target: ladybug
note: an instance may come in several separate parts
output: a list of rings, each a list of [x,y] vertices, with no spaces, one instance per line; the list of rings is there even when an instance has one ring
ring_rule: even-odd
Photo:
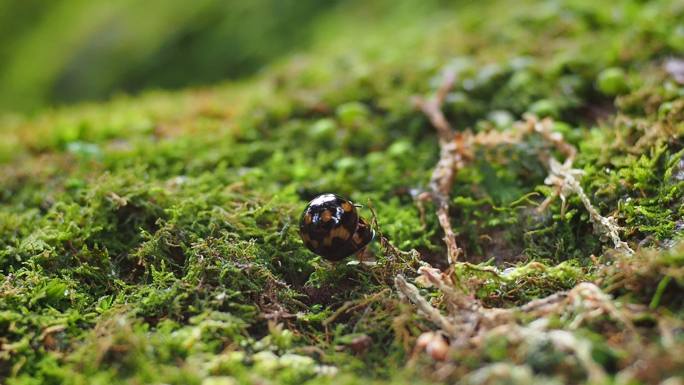
[[[374,239],[375,233],[366,221],[358,215],[356,207],[351,201],[334,194],[327,193],[318,196],[309,202],[302,214],[300,221],[300,235],[305,246],[314,253],[330,261],[339,261],[362,250]]]

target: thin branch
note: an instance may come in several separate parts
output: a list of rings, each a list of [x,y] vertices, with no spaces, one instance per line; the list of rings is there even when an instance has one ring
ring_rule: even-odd
[[[431,197],[436,207],[437,217],[445,235],[443,239],[447,247],[448,261],[450,265],[456,261],[461,251],[456,243],[455,236],[449,217],[449,197],[456,171],[463,166],[463,158],[460,145],[464,144],[464,135],[455,133],[443,113],[441,108],[447,96],[455,81],[455,73],[446,71],[442,84],[432,99],[416,98],[415,103],[428,118],[436,130],[439,138],[440,158],[432,174],[430,183]]]
[[[554,194],[550,196],[539,206],[539,210],[545,210],[554,199],[559,196],[563,203],[561,211],[564,212],[566,199],[570,194],[575,193],[579,196],[585,208],[589,213],[596,232],[612,241],[616,250],[630,255],[635,252],[625,242],[620,239],[619,232],[620,228],[614,218],[602,216],[592,204],[578,180],[583,174],[582,170],[572,168],[574,160],[577,154],[577,148],[565,141],[562,135],[552,129],[553,120],[546,118],[540,121],[536,117],[528,115],[517,127],[518,132],[539,134],[545,141],[553,146],[566,157],[562,164],[552,156],[548,158],[549,176],[545,179],[546,184],[555,186]]]
[[[619,234],[620,228],[613,217],[603,217],[592,204],[576,177],[582,174],[581,170],[571,169],[571,163],[566,162],[562,164],[552,157],[549,161],[549,165],[550,173],[545,182],[548,184],[558,186],[559,194],[563,200],[564,198],[572,193],[576,193],[589,213],[591,221],[593,222],[595,231],[601,235],[607,237],[612,240],[615,249],[631,256],[635,252],[629,247],[627,243],[621,240]]]
[[[405,278],[401,275],[397,275],[395,279],[395,285],[398,291],[417,307],[427,318],[431,322],[436,325],[448,335],[452,337],[458,335],[457,330],[452,323],[447,318],[442,315],[440,311],[432,306],[425,298],[421,296],[416,286],[407,282]]]

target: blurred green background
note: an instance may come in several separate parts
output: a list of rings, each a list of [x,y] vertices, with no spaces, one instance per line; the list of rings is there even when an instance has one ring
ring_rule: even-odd
[[[462,36],[445,27],[459,20],[463,29],[479,35],[482,27],[500,25],[500,16],[513,12],[505,2],[490,2],[488,8],[467,0],[300,0],[149,0],[144,2],[131,0],[94,1],[88,0],[0,0],[0,114],[11,112],[30,114],[45,108],[84,101],[100,101],[120,93],[133,94],[149,89],[174,89],[208,85],[245,78],[300,53],[308,53],[310,57],[330,57],[343,61],[334,53],[344,53],[347,59],[361,52],[373,61],[403,56],[402,62],[420,65],[427,59],[416,54],[415,48],[441,52],[443,57],[453,54]],[[582,30],[566,30],[561,33],[578,35],[592,31],[598,25],[604,25],[601,55],[608,64],[615,65],[643,51],[637,43],[642,40],[649,46],[666,45],[676,50],[684,49],[684,26],[671,27],[660,18],[658,9],[669,6],[676,10],[677,1],[627,2],[628,6],[618,9],[601,3],[581,0],[526,0],[523,4],[533,4],[541,18],[554,21],[560,31],[566,19],[583,18]],[[548,45],[522,47],[519,42],[514,52],[531,56],[557,51],[574,60],[584,57],[583,51],[550,36]],[[518,30],[508,23],[505,32],[486,43],[508,45],[513,34],[553,33],[553,29],[541,30],[532,23],[525,23],[526,15],[516,15],[522,22]],[[459,55],[481,50],[479,39],[460,41]],[[610,33],[626,37],[610,40]],[[437,35],[446,35],[445,39],[435,40]],[[493,10],[485,15],[483,9]]]
[[[2,0],[0,4],[0,111],[30,112],[46,106],[106,98],[118,92],[130,93],[149,88],[171,89],[243,77],[254,73],[268,63],[288,52],[294,52],[307,46],[312,40],[315,21],[338,4],[337,0],[197,0],[190,2],[180,0],[112,1],[68,0]]]

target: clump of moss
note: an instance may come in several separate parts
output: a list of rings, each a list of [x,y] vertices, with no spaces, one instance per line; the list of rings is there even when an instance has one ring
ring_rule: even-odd
[[[634,377],[641,382],[659,382],[683,366],[675,354],[683,347],[678,338],[658,340],[655,325],[681,325],[680,249],[667,250],[680,238],[682,191],[682,86],[659,67],[662,56],[682,54],[675,33],[684,9],[664,0],[641,5],[626,1],[606,6],[582,0],[542,4],[523,2],[513,10],[501,2],[469,4],[448,16],[400,7],[385,22],[364,27],[351,23],[334,51],[322,49],[275,66],[253,80],[196,91],[117,98],[111,102],[52,110],[30,119],[9,119],[0,132],[0,250],[0,377],[9,384],[56,383],[249,383],[316,384],[417,383],[462,378],[471,383],[487,383],[499,374],[524,384],[533,381],[586,382],[588,373],[575,356],[545,340],[498,338],[473,349],[460,349],[452,376],[441,377],[443,366],[413,348],[417,337],[432,327],[396,294],[392,282],[398,272],[412,277],[421,260],[446,268],[442,232],[431,203],[421,201],[440,151],[432,128],[410,99],[434,90],[444,66],[458,73],[455,89],[446,96],[445,114],[456,130],[505,131],[527,111],[555,118],[554,130],[579,149],[574,165],[584,171],[581,184],[600,214],[615,217],[632,249],[649,248],[630,257],[617,255],[595,229],[582,201],[574,194],[539,211],[538,207],[554,190],[546,184],[548,158],[557,154],[535,138],[474,151],[472,161],[458,173],[449,196],[450,215],[464,259],[450,271],[467,293],[488,307],[515,308],[542,297],[570,290],[581,282],[594,281],[618,298],[618,307],[630,309],[640,340],[627,339],[614,319],[598,317],[576,327],[577,308],[548,322],[590,345],[592,358],[608,378],[631,364],[642,353],[659,371],[644,370]],[[381,243],[371,246],[377,265],[327,263],[305,251],[297,232],[299,212],[311,197],[323,192],[337,192],[361,204],[364,217],[375,211]],[[427,288],[423,292],[439,309],[440,293]]]

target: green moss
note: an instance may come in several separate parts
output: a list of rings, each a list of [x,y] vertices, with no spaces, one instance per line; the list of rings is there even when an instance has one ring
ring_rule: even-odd
[[[683,88],[659,67],[661,57],[680,53],[675,37],[684,9],[666,0],[644,4],[625,1],[607,6],[581,0],[556,3],[523,2],[514,9],[500,2],[462,5],[458,12],[377,2],[375,13],[391,12],[384,22],[367,23],[344,8],[317,28],[338,30],[323,47],[276,65],[252,80],[195,91],[147,94],[43,112],[34,118],[5,118],[0,153],[0,375],[9,384],[58,383],[244,383],[311,384],[426,383],[435,379],[434,363],[424,355],[412,356],[415,338],[430,327],[393,293],[394,274],[414,275],[418,257],[437,266],[445,266],[442,233],[431,202],[418,203],[438,159],[437,138],[427,119],[412,106],[411,96],[431,94],[438,86],[442,68],[452,68],[459,74],[443,110],[457,130],[506,130],[527,111],[556,118],[554,128],[579,149],[574,166],[585,171],[581,184],[599,213],[616,218],[624,240],[639,252],[633,257],[615,257],[609,240],[598,235],[578,196],[554,200],[544,211],[537,208],[554,190],[545,184],[548,156],[559,157],[534,136],[519,142],[474,150],[472,159],[457,173],[450,198],[452,224],[465,262],[452,270],[462,288],[489,306],[510,307],[568,289],[583,281],[597,281],[626,307],[630,302],[664,312],[677,323],[682,321],[680,248],[667,250],[681,238],[683,188],[682,145]],[[300,212],[309,199],[321,192],[337,192],[364,206],[360,214],[370,219],[374,210],[380,232],[399,249],[371,245],[377,264],[330,264],[304,250],[297,231]],[[503,362],[521,380],[583,382],[587,374],[575,358],[547,342],[488,341],[483,350],[459,349],[455,375],[464,376],[490,362]],[[662,369],[653,380],[644,373],[643,382],[657,382],[684,366],[674,354],[667,355],[653,335],[656,313],[636,321],[644,334],[638,345],[618,336],[615,325],[603,319],[570,330],[590,342],[592,358],[610,374],[624,368],[643,352],[646,362]],[[570,328],[571,316],[554,320],[553,327]],[[621,77],[605,68],[626,68]],[[682,349],[678,338],[669,349]]]
[[[620,68],[613,67],[604,70],[599,73],[597,80],[597,88],[604,94],[612,96],[625,93],[629,91],[629,88],[627,84],[625,71]]]

